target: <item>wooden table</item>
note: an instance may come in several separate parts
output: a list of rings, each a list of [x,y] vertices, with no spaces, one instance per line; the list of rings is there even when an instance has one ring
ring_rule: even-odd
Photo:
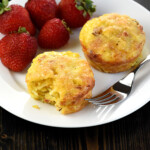
[[[150,103],[149,103],[137,111],[130,115],[117,121],[107,124],[99,126],[86,128],[68,129],[50,127],[46,127],[41,125],[34,124],[14,116],[6,111],[0,107],[0,150],[150,150]],[[146,7],[150,10],[150,0],[135,0],[140,3]]]

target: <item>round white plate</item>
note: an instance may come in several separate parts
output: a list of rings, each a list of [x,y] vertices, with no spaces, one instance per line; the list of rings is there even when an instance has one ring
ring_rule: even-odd
[[[60,127],[72,128],[79,127],[85,127],[99,125],[114,121],[130,114],[149,102],[150,96],[149,90],[150,88],[150,64],[148,64],[142,68],[138,75],[136,79],[137,80],[133,91],[127,100],[121,103],[109,106],[97,107],[98,106],[89,105],[85,108],[79,112],[67,115],[63,115],[56,111],[55,107],[47,104],[42,103],[38,101],[33,100],[28,93],[25,81],[26,70],[20,73],[17,73],[10,71],[2,65],[0,61],[0,104],[4,109],[17,116],[26,120],[36,123],[49,126]],[[133,18],[137,19],[144,28],[146,35],[147,42],[146,40],[145,50],[149,53],[150,47],[150,30],[150,12],[140,5],[135,2],[131,0],[94,0],[94,4],[96,5],[97,9],[93,17],[99,16],[106,13],[114,13],[112,12],[128,15]],[[105,90],[115,82],[125,75],[125,73],[111,74],[102,73],[97,71],[93,69],[96,81],[95,87],[93,91],[93,96]],[[70,40],[68,44],[59,51],[66,51],[70,50],[74,52],[78,52],[84,58],[79,41],[78,37],[81,29],[74,30]],[[27,0],[13,0],[10,4],[19,4],[23,6]],[[36,109],[31,106],[38,105],[41,109]],[[0,38],[2,38],[1,34]]]

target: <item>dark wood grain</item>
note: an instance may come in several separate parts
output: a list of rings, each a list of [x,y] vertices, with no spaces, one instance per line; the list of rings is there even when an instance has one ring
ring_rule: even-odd
[[[0,150],[31,150],[29,149],[36,150],[149,150],[150,144],[150,103],[145,106],[139,110],[132,114],[122,119],[108,124],[95,127],[84,128],[72,129],[63,129],[59,128],[47,127],[28,122],[14,116],[7,112],[0,108],[1,120],[0,118],[1,130],[1,136],[0,134],[1,143]]]
[[[150,1],[148,0],[133,0],[135,1],[142,5],[149,10],[150,10]]]
[[[61,128],[48,127],[35,124],[24,120],[14,116],[6,111],[0,107],[0,150],[150,150],[150,102],[142,108],[126,117],[114,122],[99,126],[86,128],[69,129]],[[150,0],[135,0],[140,3],[150,10]]]

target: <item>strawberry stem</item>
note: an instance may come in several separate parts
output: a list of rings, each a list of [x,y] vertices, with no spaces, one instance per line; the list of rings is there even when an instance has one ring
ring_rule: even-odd
[[[67,23],[63,20],[62,19],[62,23],[70,34],[72,34],[72,32],[70,28],[68,27]]]
[[[88,13],[90,16],[92,16],[92,14],[96,11],[96,7],[97,6],[93,5],[93,1],[89,0],[75,0],[75,6],[78,10],[83,11],[83,16],[86,17]]]
[[[2,0],[2,2],[0,2],[0,15],[4,13],[6,11],[10,11],[11,9],[11,7],[8,7],[8,0]]]
[[[29,35],[29,33],[26,29],[25,27],[19,27],[18,32],[19,33],[28,33]]]

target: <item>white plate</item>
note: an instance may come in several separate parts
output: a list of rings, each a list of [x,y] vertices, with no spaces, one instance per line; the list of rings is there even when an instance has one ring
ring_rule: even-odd
[[[25,80],[26,71],[19,73],[15,73],[5,68],[0,61],[0,104],[4,109],[17,116],[26,120],[36,123],[49,126],[60,127],[74,128],[75,127],[85,127],[99,125],[114,121],[130,114],[149,102],[150,96],[149,90],[150,88],[150,69],[149,64],[145,66],[137,76],[137,81],[135,87],[133,91],[127,100],[121,103],[115,105],[100,107],[98,107],[91,105],[76,113],[68,115],[63,115],[56,111],[54,106],[53,106],[36,101],[31,98],[27,91]],[[135,2],[131,0],[94,0],[94,4],[97,6],[97,10],[93,17],[98,16],[106,13],[110,13],[114,12],[128,15],[138,20],[143,27],[146,34],[147,41],[150,41],[150,12],[140,5]],[[126,73],[113,74],[109,74],[101,73],[93,69],[96,81],[96,85],[93,91],[94,95],[104,90],[111,85],[116,81],[122,77]],[[68,44],[60,50],[70,50],[74,52],[78,52],[84,58],[78,38],[80,29],[72,31],[74,32]],[[26,0],[14,0],[10,2],[12,3],[19,4],[24,6]],[[146,42],[146,49],[150,51],[150,42]],[[38,105],[40,108],[40,110],[36,109],[31,106]]]

